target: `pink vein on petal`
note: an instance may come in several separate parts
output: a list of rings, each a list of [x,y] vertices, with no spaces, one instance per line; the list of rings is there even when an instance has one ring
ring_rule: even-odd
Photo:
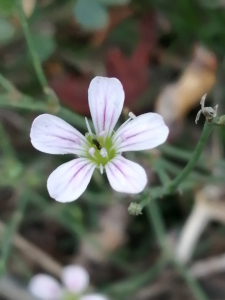
[[[76,172],[68,182],[65,188],[66,189],[71,183],[79,172],[85,167],[89,164],[90,164],[92,163],[88,162],[86,164],[81,166],[79,170],[76,171]],[[81,162],[83,162],[83,159],[82,161],[76,162],[75,163],[72,167],[71,165],[71,168],[68,169],[70,170],[75,167],[75,166]],[[88,169],[85,174],[84,177],[85,177],[88,172],[91,170],[89,169]],[[93,167],[93,162],[92,165]],[[68,170],[67,171],[68,173]]]
[[[103,132],[105,130],[105,126],[106,116],[107,102],[105,96],[104,99],[104,103],[103,118]]]

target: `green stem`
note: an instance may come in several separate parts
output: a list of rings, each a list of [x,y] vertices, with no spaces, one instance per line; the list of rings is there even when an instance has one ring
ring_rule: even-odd
[[[71,111],[64,107],[58,107],[57,102],[53,103],[52,101],[46,103],[41,98],[40,101],[36,101],[31,97],[23,94],[18,91],[14,85],[9,81],[0,73],[0,85],[8,92],[0,95],[0,107],[11,108],[15,108],[34,111],[41,112],[54,113],[70,122],[71,124],[79,127],[86,130],[87,129],[85,124],[84,117],[83,117],[76,113]],[[89,124],[93,124],[91,120],[89,120]],[[55,99],[53,95],[51,99]]]
[[[163,252],[167,250],[166,243],[166,229],[160,209],[159,209],[155,199],[151,199],[146,207],[147,213],[148,216],[152,223],[159,244]],[[169,177],[160,164],[160,162],[158,162],[155,166],[157,173],[162,184],[165,185],[169,182]]]
[[[0,125],[0,133],[1,147],[4,158],[5,159],[12,159],[16,157],[16,155],[14,149],[11,144],[10,139],[3,126],[1,122]]]
[[[154,168],[155,170],[159,178],[159,179],[163,185],[165,185],[170,181],[170,177],[169,176],[165,170],[165,169],[162,163],[161,164],[161,160],[159,160],[155,163]]]
[[[160,159],[160,163],[165,170],[169,173],[174,174],[172,175],[177,176],[178,172],[180,174],[182,170],[182,167],[178,166],[173,163],[169,162],[169,161],[164,159]],[[188,179],[199,180],[204,180],[208,178],[208,175],[202,174],[200,172],[196,171],[192,171],[189,177],[191,177]]]
[[[33,101],[35,100],[31,97],[26,95],[20,94],[19,92],[16,94],[12,93],[2,94],[0,96],[0,107],[29,110],[32,111],[47,113],[55,113],[60,117],[61,117],[71,123],[71,124],[79,127],[86,130],[86,126],[85,124],[84,117],[81,116],[76,113],[71,111],[68,109],[64,107],[60,107],[60,109],[56,112],[58,113],[55,112],[53,107],[48,103],[43,102],[42,100],[38,101]],[[89,120],[89,125],[91,122],[91,120]],[[1,80],[0,83],[1,85]]]
[[[49,207],[49,203],[42,196],[31,190],[27,190],[27,192],[29,196],[33,203],[42,209],[46,215],[50,215],[51,217],[55,219],[64,226],[70,231],[81,238],[85,237],[86,241],[92,245],[92,247],[98,251],[104,251],[104,246],[100,243],[90,235],[88,235],[84,228],[77,222],[74,222],[74,218],[71,214],[71,209],[68,207],[64,207],[64,209],[61,208],[61,206],[57,205],[58,209],[53,209],[53,206]],[[116,265],[120,266],[121,267],[129,272],[133,269],[132,265],[130,263],[126,263],[115,254],[107,258],[111,261]]]
[[[156,199],[151,199],[149,203],[146,207],[147,213],[153,225],[154,231],[161,249],[164,255],[168,257],[168,261],[171,261],[183,278],[193,293],[197,300],[208,300],[207,296],[198,283],[187,268],[174,258],[168,247],[166,239],[166,228],[159,207],[157,206]],[[212,129],[212,126],[205,126],[202,135],[198,144],[197,145],[192,157],[185,169],[173,180],[174,184],[171,188],[176,189],[181,182],[186,178],[194,166],[201,153],[210,133]],[[160,170],[159,176],[162,184],[166,185],[168,180],[167,176],[160,169],[160,165],[158,165],[158,171]]]
[[[168,248],[166,240],[166,231],[163,219],[161,215],[161,213],[157,205],[156,204],[155,200],[151,200],[149,204],[146,208],[154,228],[156,236],[160,245],[162,251],[163,251],[165,258],[166,256],[169,262],[170,260],[179,272],[189,287],[191,289],[197,300],[208,300],[208,298],[198,283],[187,268],[175,259]]]
[[[43,71],[39,60],[36,52],[33,45],[31,36],[29,30],[27,21],[23,8],[21,1],[22,0],[15,0],[15,4],[16,3],[20,21],[22,26],[23,30],[27,43],[29,50],[33,63],[36,73],[43,90],[45,90],[48,85],[46,78]]]
[[[173,262],[176,268],[187,284],[197,300],[209,300],[208,296],[205,293],[202,289],[197,280],[192,276],[190,272],[185,266],[178,262],[179,261],[174,260]]]
[[[160,211],[155,200],[156,199],[152,199],[146,207],[148,218],[149,216],[149,219],[152,223],[157,239],[160,246],[163,251],[163,252],[167,249],[166,244],[166,231],[162,216]]]
[[[175,146],[167,144],[162,145],[164,146],[159,147],[160,151],[168,157],[178,160],[177,159],[184,161],[189,161],[192,155],[192,153],[191,151],[178,148]],[[203,165],[205,158],[201,158],[196,165],[197,166],[201,168],[206,169],[206,166]]]
[[[23,193],[18,201],[18,206],[11,219],[6,227],[3,235],[1,244],[0,261],[0,279],[4,273],[6,269],[7,260],[8,260],[11,248],[12,240],[14,235],[17,230],[20,223],[22,219],[24,211],[26,206],[27,200],[26,196]]]
[[[76,113],[64,107],[61,107],[57,114],[57,115],[63,119],[65,119],[69,121],[72,125],[78,126],[83,129],[87,131],[86,123],[85,122],[85,118],[83,116]],[[92,126],[92,120],[88,119],[90,126]]]
[[[165,266],[167,262],[167,259],[163,256],[162,255],[151,268],[142,274],[136,275],[129,278],[123,281],[113,284],[107,288],[105,288],[105,292],[106,292],[113,295],[117,299],[119,298],[124,299],[125,295],[126,297],[128,296],[140,289],[147,284],[152,280],[157,277],[160,272]]]
[[[213,128],[213,124],[209,123],[205,123],[200,139],[191,157],[191,158],[186,166],[181,172],[167,187],[167,191],[171,193],[172,192],[176,190],[181,182],[187,178],[187,177],[195,166],[199,158],[211,132]]]
[[[16,88],[14,87],[12,83],[3,76],[0,73],[0,82],[1,86],[5,89],[5,91],[9,93],[13,93],[17,92]]]
[[[217,117],[213,119],[212,119],[210,123],[205,123],[202,133],[202,134],[196,147],[188,163],[184,169],[169,183],[165,185],[162,187],[157,187],[153,189],[148,190],[150,201],[152,201],[157,198],[170,194],[176,191],[179,186],[188,176],[191,172],[195,166],[200,156],[205,145],[212,130],[214,126],[214,125],[218,125],[218,117]],[[147,201],[145,196],[143,196],[143,200],[139,203],[142,208],[145,206],[149,203],[148,198]]]

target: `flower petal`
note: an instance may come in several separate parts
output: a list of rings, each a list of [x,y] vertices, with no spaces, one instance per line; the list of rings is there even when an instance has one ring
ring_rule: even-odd
[[[123,125],[118,129],[113,138],[113,143],[115,144],[117,152],[131,151],[144,150],[151,149],[163,143],[167,138],[169,131],[168,127],[165,124],[162,117],[158,114],[154,113],[147,113],[139,116],[133,119],[129,122],[123,126]]]
[[[124,157],[120,156],[116,156],[114,159],[107,163],[105,167],[107,176],[111,186],[115,191],[133,194],[140,193],[145,187],[147,183],[147,176],[145,170],[138,164],[124,158]]]
[[[107,135],[111,134],[116,123],[117,122],[122,110],[124,101],[124,91],[122,85],[119,80],[115,78],[95,77],[91,82],[88,92],[89,104],[90,109],[92,118],[96,133],[98,135],[104,131],[105,131]]]
[[[62,294],[62,289],[60,285],[57,280],[50,276],[45,274],[38,274],[33,277],[30,281],[28,287],[29,290],[34,296],[44,300],[56,300],[60,298]]]
[[[69,124],[63,120],[55,116],[48,114],[42,114],[36,118],[33,122],[31,129],[30,138],[31,136],[31,142],[34,147],[40,151],[47,153],[54,154],[64,154],[71,153],[79,155],[86,153],[84,147],[87,142],[84,136],[78,131]]]
[[[80,300],[109,300],[108,298],[100,294],[88,294],[90,295],[86,295],[80,298]]]
[[[47,186],[50,196],[56,200],[60,202],[70,202],[76,200],[86,189],[90,181],[92,175],[95,168],[95,164],[89,160],[85,158],[78,158],[63,164],[51,173],[49,177],[47,182]]]
[[[62,276],[62,281],[66,288],[70,291],[74,293],[78,294],[82,292],[88,287],[89,283],[89,275],[85,268],[81,267],[83,266],[75,265],[70,265],[64,268],[63,267]]]

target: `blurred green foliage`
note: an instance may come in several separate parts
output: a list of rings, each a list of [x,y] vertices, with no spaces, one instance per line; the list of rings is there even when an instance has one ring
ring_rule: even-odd
[[[92,31],[106,27],[108,25],[109,19],[108,13],[105,7],[98,3],[97,1],[93,0],[79,0],[75,3],[74,7],[74,11],[77,22],[82,25],[84,29],[90,30]]]
[[[55,39],[52,35],[46,34],[33,34],[32,37],[32,42],[35,50],[37,54],[40,61],[43,62],[47,60],[52,54],[55,50],[56,50],[57,46]],[[28,56],[28,53],[27,54]]]
[[[119,195],[112,192],[106,180],[96,173],[89,188],[77,202],[64,205],[50,200],[46,190],[46,179],[49,173],[60,164],[68,161],[69,157],[41,154],[31,148],[29,137],[30,126],[35,116],[40,113],[55,113],[85,133],[84,117],[61,104],[51,103],[51,87],[48,94],[40,87],[36,66],[28,51],[22,31],[18,21],[19,17],[14,1],[0,0],[0,65],[2,72],[9,81],[0,76],[1,94],[0,92],[1,122],[0,130],[1,150],[0,158],[2,202],[9,202],[11,206],[6,208],[2,203],[1,218],[6,225],[1,244],[0,272],[2,276],[7,268],[7,261],[16,255],[15,270],[19,262],[23,266],[17,274],[22,279],[28,279],[31,273],[36,272],[38,268],[33,267],[12,248],[12,235],[18,231],[29,238],[29,234],[38,243],[37,236],[46,235],[56,241],[54,246],[43,248],[63,264],[69,263],[78,252],[81,242],[87,239],[95,250],[102,250],[102,245],[92,237],[92,232],[98,229],[102,212],[111,204],[120,202],[127,207],[131,201],[147,205],[149,201],[149,194],[143,194],[132,197],[128,195]],[[147,101],[143,111],[152,110],[155,97],[163,86],[178,76],[183,70],[195,43],[202,43],[216,54],[219,62],[217,90],[219,94],[214,93],[212,98],[220,99],[220,110],[225,112],[225,107],[222,100],[225,95],[224,82],[224,73],[225,23],[225,10],[220,1],[198,0],[132,0],[108,0],[44,1],[38,2],[32,15],[26,18],[31,37],[30,42],[33,47],[40,65],[44,70],[43,74],[47,83],[51,82],[52,73],[59,75],[58,86],[66,76],[78,79],[84,78],[89,83],[92,76],[107,73],[106,62],[110,50],[122,49],[122,62],[131,58],[140,39],[140,21],[146,14],[155,13],[159,24],[161,19],[167,22],[165,28],[159,25],[155,31],[157,38],[157,45],[152,54],[153,58],[148,64],[149,82],[149,92],[146,97]],[[179,229],[190,212],[195,195],[195,189],[207,184],[223,184],[225,166],[224,157],[214,158],[211,151],[207,149],[188,178],[180,185],[183,195],[175,193],[153,202],[139,217],[131,217],[126,233],[128,237],[126,243],[113,252],[108,254],[107,262],[103,267],[96,264],[102,274],[93,281],[116,300],[127,299],[154,280],[167,264],[164,254],[165,240],[168,232]],[[157,198],[162,186],[180,174],[192,156],[192,152],[200,135],[199,127],[192,125],[197,110],[193,110],[184,121],[184,129],[172,145],[164,145],[155,153],[128,154],[143,162],[150,175],[151,185],[148,189],[152,198]],[[98,32],[110,26],[112,9],[124,9],[123,5],[129,5],[131,13],[119,22],[102,38]],[[204,300],[208,298],[184,267],[175,265],[197,299]],[[159,50],[178,59],[180,64],[170,65],[161,63],[161,57],[156,57]],[[206,255],[211,249],[203,245],[214,244],[209,237],[195,249]],[[224,227],[220,226],[211,228],[211,235],[218,237],[214,245],[221,240],[221,234],[216,234]],[[218,129],[215,134],[220,140],[220,145],[223,150],[225,138],[224,130]],[[15,196],[4,199],[4,191],[8,189]],[[86,81],[78,81],[77,88]],[[104,277],[105,268],[110,275]],[[59,235],[55,234],[53,228],[57,228]],[[66,85],[66,93],[71,86]],[[223,244],[220,249],[225,250]],[[21,213],[18,219],[17,212]]]
[[[6,19],[0,18],[0,44],[4,44],[3,43],[11,40],[12,39],[15,32],[15,30],[14,28]]]

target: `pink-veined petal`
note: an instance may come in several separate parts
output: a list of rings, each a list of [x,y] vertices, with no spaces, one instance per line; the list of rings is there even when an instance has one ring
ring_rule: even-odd
[[[123,125],[118,129],[113,138],[113,142],[118,152],[131,151],[144,150],[151,149],[165,142],[168,136],[169,130],[165,124],[162,117],[158,114],[154,113],[147,113],[139,116],[133,119],[129,122],[123,126]]]
[[[51,154],[66,154],[70,153],[80,155],[85,155],[85,151],[84,147],[87,143],[84,136],[72,126],[60,118],[53,115],[47,114],[42,114],[36,118],[33,122],[31,129],[30,138],[31,136],[31,142],[34,147],[40,151]]]
[[[30,281],[28,287],[29,291],[36,297],[40,299],[47,300],[59,300],[62,294],[62,289],[60,285],[57,280],[50,276],[45,274],[38,274],[33,277]]]
[[[124,101],[124,91],[121,83],[117,78],[96,77],[91,81],[88,92],[89,105],[92,118],[95,129],[97,135],[105,131],[109,135],[111,134],[116,123],[117,122],[122,110]]]
[[[70,291],[76,294],[78,294],[82,292],[88,287],[89,283],[89,275],[86,269],[79,265],[71,265],[64,267],[62,273],[62,281],[66,288]]]
[[[90,295],[85,295],[80,298],[80,300],[109,300],[107,297],[100,294],[88,294]]]
[[[117,156],[106,164],[105,168],[108,179],[112,188],[117,191],[120,192],[134,194],[139,193],[143,191],[147,183],[147,176],[145,170],[138,164],[126,159],[121,156]]]
[[[86,189],[90,181],[92,175],[95,168],[95,164],[89,160],[85,158],[78,158],[63,164],[53,171],[50,175],[47,182],[47,186],[50,196],[56,200],[60,202],[70,202],[76,200]]]

